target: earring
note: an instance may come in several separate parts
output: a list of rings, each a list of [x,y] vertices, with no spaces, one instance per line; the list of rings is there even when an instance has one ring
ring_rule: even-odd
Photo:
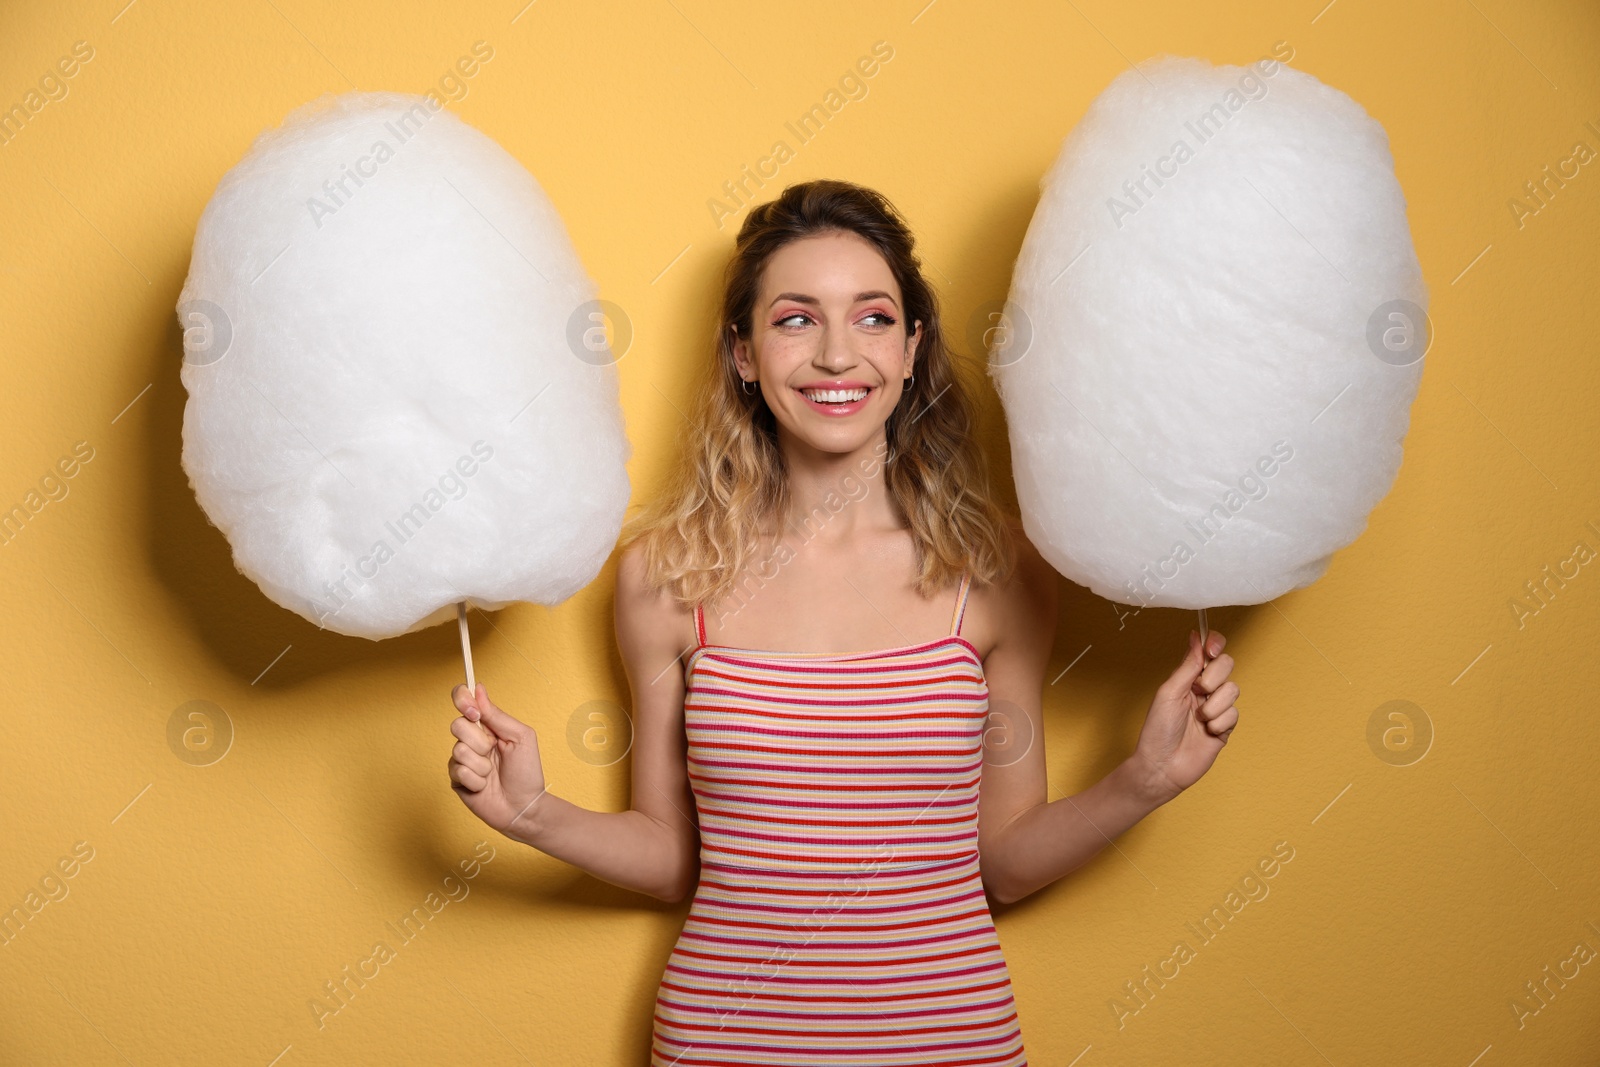
[[[754,395],[756,391],[754,388],[751,388],[752,384],[749,380],[745,380],[741,378],[741,387],[745,395]]]
[[[906,379],[906,388],[910,388],[914,384],[915,378],[915,373],[913,369],[913,373]]]

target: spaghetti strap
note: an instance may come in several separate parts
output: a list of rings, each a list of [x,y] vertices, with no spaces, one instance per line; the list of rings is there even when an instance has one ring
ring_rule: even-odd
[[[955,636],[960,634],[970,582],[970,571],[965,571],[962,577],[955,605],[952,612],[951,635]]]
[[[706,645],[706,635],[703,617],[702,605],[697,601],[694,610],[694,617],[697,641],[697,648]]]

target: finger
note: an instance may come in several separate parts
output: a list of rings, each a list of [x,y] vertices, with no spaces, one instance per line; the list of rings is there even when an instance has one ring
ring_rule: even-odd
[[[1222,650],[1226,643],[1226,638],[1220,631],[1209,630],[1206,646],[1207,654],[1212,657],[1217,656]]]
[[[473,702],[472,695],[463,682],[452,689],[452,699],[455,707],[462,715],[475,722],[478,717],[477,709]]]
[[[1238,709],[1231,706],[1214,719],[1206,724],[1206,728],[1213,736],[1224,737],[1232,731],[1238,720]]]
[[[518,740],[526,735],[527,726],[501,709],[490,700],[484,685],[480,682],[477,687],[475,702],[482,713],[481,722],[497,737],[508,740]]]
[[[480,724],[463,717],[457,717],[451,724],[451,732],[460,741],[464,743],[479,755],[487,756],[495,749],[495,740]]]
[[[1239,692],[1239,688],[1236,683],[1229,681],[1224,683],[1202,703],[1197,713],[1203,722],[1209,722],[1218,717],[1233,705]]]
[[[487,779],[452,759],[449,764],[450,781],[474,793],[481,791],[487,783]]]
[[[475,752],[464,743],[458,741],[452,752],[452,757],[455,762],[473,771],[478,775],[486,778],[492,769],[491,761],[486,757]]]
[[[1160,688],[1169,695],[1177,695],[1190,691],[1203,666],[1198,632],[1191,630],[1189,636],[1188,652],[1184,659]]]
[[[459,684],[453,691],[456,706],[464,718],[477,725],[476,730],[482,742],[492,747],[494,743],[494,734],[481,722],[482,716],[481,705],[476,702],[471,693],[464,684]]]
[[[1203,691],[1208,693],[1214,692],[1227,678],[1234,664],[1234,659],[1230,655],[1222,654],[1211,660],[1200,673],[1198,684]]]

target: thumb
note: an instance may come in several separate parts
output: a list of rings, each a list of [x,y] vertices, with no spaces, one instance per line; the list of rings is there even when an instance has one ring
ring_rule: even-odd
[[[524,724],[497,706],[490,700],[485,686],[480,682],[476,688],[476,693],[473,701],[480,714],[480,723],[496,736],[505,739],[518,739],[526,729]]]
[[[1162,687],[1170,693],[1177,695],[1190,692],[1205,665],[1198,633],[1191,629],[1187,654]]]

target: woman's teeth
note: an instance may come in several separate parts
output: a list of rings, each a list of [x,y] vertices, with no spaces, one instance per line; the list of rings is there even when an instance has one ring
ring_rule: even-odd
[[[802,390],[803,395],[815,402],[828,403],[845,403],[855,401],[863,398],[868,394],[869,390],[865,388],[856,388],[852,389],[820,390]]]

